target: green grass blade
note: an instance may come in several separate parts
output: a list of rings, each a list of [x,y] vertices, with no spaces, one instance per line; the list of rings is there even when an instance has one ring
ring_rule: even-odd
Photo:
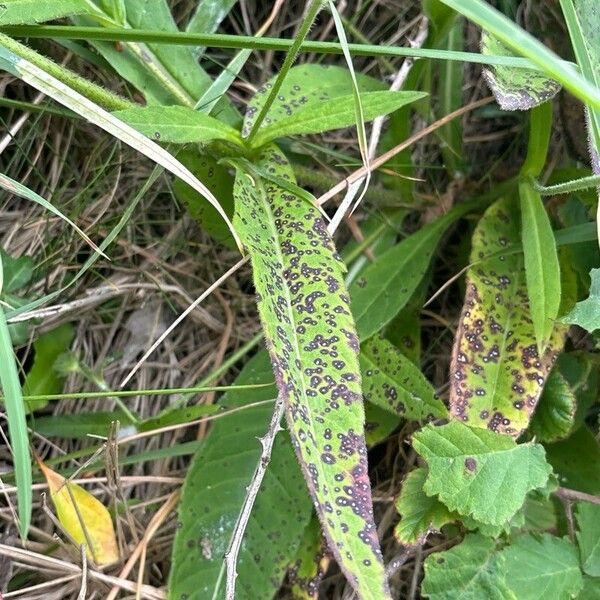
[[[441,0],[446,4],[495,36],[516,53],[529,59],[551,78],[559,82],[574,95],[595,108],[600,110],[600,89],[580,74],[571,65],[567,64],[557,55],[511,20],[482,0],[471,0],[467,3],[462,0]]]
[[[0,26],[24,24],[48,21],[72,15],[81,14],[92,14],[99,12],[94,5],[86,0],[54,0],[50,1],[28,0],[8,0],[7,2],[0,4]]]
[[[26,538],[30,526],[32,509],[32,474],[31,459],[23,399],[17,366],[3,306],[0,303],[0,383],[5,397],[4,402],[6,409],[10,439],[16,479],[19,523],[19,530],[22,537]],[[0,271],[2,271],[2,265],[0,261]]]

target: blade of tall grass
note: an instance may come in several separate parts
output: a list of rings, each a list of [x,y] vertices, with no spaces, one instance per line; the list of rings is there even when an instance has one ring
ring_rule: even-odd
[[[19,528],[22,538],[26,538],[30,526],[32,509],[32,472],[31,459],[24,406],[16,359],[14,354],[10,335],[3,306],[0,303],[0,382],[4,395],[4,402],[7,415],[9,435],[11,443],[17,489],[17,498],[19,522]],[[2,263],[0,258],[0,273],[3,273]]]
[[[574,95],[595,108],[600,110],[600,89],[585,78],[571,65],[566,63],[557,55],[543,44],[500,12],[482,0],[472,0],[468,2],[461,0],[441,0],[447,5],[495,36],[516,53],[529,59],[551,78],[559,82]]]

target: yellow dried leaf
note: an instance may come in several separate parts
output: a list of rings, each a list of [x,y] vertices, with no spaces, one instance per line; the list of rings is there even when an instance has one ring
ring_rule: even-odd
[[[88,558],[98,565],[107,565],[116,562],[119,558],[118,547],[111,517],[105,506],[97,499],[79,485],[71,483],[38,460],[38,464],[48,483],[51,498],[59,520],[65,530],[78,545],[85,544]]]

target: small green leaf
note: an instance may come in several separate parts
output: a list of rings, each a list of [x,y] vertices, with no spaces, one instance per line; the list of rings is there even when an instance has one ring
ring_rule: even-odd
[[[260,129],[252,145],[258,147],[276,138],[281,137],[302,134],[320,133],[351,126],[356,122],[355,99],[353,95],[346,95],[328,99],[325,92],[322,101],[318,103],[294,108],[290,107],[289,116],[283,118],[272,124],[269,123],[269,117],[265,118],[265,123]],[[426,93],[416,92],[373,91],[360,93],[364,121],[371,120],[378,116],[388,114],[407,104],[411,103],[425,97]]]
[[[395,414],[404,416],[409,419],[422,420],[443,417],[447,416],[447,410],[435,393],[434,389],[418,368],[394,346],[386,340],[375,336],[362,344],[361,349],[360,361],[363,378],[363,392],[365,399]]]
[[[559,83],[546,77],[542,72],[530,69],[525,69],[496,65],[492,67],[484,69],[484,76],[500,107],[505,110],[528,110],[554,97],[561,88]],[[482,30],[481,51],[483,55],[510,56],[514,55],[497,38]]]
[[[50,395],[62,392],[64,377],[53,368],[58,357],[69,348],[74,336],[74,330],[71,324],[66,323],[40,336],[33,344],[34,352],[34,362],[25,379],[23,386],[23,394],[27,396]],[[28,400],[24,402],[28,413],[46,407],[48,400]]]
[[[370,402],[366,402],[364,406],[365,410],[365,438],[367,447],[370,448],[386,440],[392,432],[402,421],[401,417]]]
[[[156,141],[179,144],[192,143],[204,143],[215,140],[226,140],[235,144],[241,144],[241,139],[239,133],[228,125],[206,114],[197,111],[191,108],[182,106],[147,106],[116,111],[111,114],[130,125],[146,136]]]
[[[360,339],[364,341],[376,333],[392,320],[397,313],[403,308],[414,293],[426,272],[439,241],[448,227],[473,207],[469,204],[463,204],[455,207],[445,215],[430,223],[383,254],[361,272],[360,276],[351,284],[349,290],[352,301],[352,309]]]
[[[92,14],[98,12],[90,1],[83,0],[53,0],[49,1],[29,0],[5,0],[0,6],[0,26],[27,24],[47,21],[78,14]]]
[[[401,491],[395,505],[401,519],[394,529],[394,534],[399,543],[405,545],[411,545],[423,543],[428,534],[433,531],[439,531],[443,525],[453,522],[459,519],[458,515],[452,512],[434,496],[428,496],[423,489],[427,475],[427,469],[417,468],[409,473],[402,485]]]
[[[563,439],[569,435],[573,427],[577,404],[575,395],[569,384],[556,367],[551,371],[531,422],[531,431],[540,441],[549,442]]]
[[[600,328],[600,269],[592,269],[590,272],[591,284],[588,298],[576,304],[574,308],[566,315],[562,319],[563,322],[577,325],[590,332],[592,332]]]
[[[456,333],[451,365],[450,411],[452,415],[470,425],[517,436],[526,428],[543,388],[547,376],[562,346],[566,327],[558,324],[553,332],[550,343],[541,356],[538,351],[529,303],[522,255],[515,253],[502,254],[504,250],[520,242],[518,206],[515,197],[498,201],[488,208],[479,222],[473,235],[470,261],[473,265],[467,272],[465,301]]]
[[[582,569],[587,574],[594,577],[600,577],[600,506],[585,502],[577,502],[576,516],[578,527],[577,538],[580,552]]]
[[[3,270],[3,284],[0,290],[0,294],[7,294],[19,290],[28,284],[32,278],[34,265],[33,261],[30,257],[26,256],[18,258],[14,258],[9,255],[0,247],[0,264]]]
[[[460,422],[455,421],[440,427],[428,425],[413,435],[413,447],[427,462],[429,470],[424,489],[429,496],[438,495],[440,500],[451,510],[472,517],[485,524],[502,525],[520,509],[528,492],[545,485],[552,468],[546,461],[543,446],[530,443],[517,445],[510,436],[500,435],[487,430],[470,428]]]
[[[519,600],[509,589],[506,583],[505,575],[498,569],[496,549],[494,541],[479,534],[468,534],[460,544],[447,551],[434,553],[427,557],[424,563],[425,575],[421,590],[422,595],[432,600]]]
[[[500,554],[502,568],[506,576],[506,582],[517,600],[568,600],[575,597],[583,585],[583,581],[576,549],[568,540],[545,534],[541,536],[521,536],[513,540]]]
[[[519,184],[520,201],[522,222],[521,231],[527,287],[532,318],[539,352],[543,353],[554,328],[554,322],[558,314],[561,298],[561,289],[560,270],[554,237],[550,221],[540,196],[533,188],[529,181],[524,181]]]
[[[79,412],[76,414],[61,414],[49,416],[37,417],[33,423],[35,432],[45,437],[59,437],[69,439],[85,438],[89,435],[100,436],[108,436],[110,425],[112,421],[118,421],[122,427],[132,424],[125,413],[118,411],[113,412],[95,412],[91,413],[83,412]]]

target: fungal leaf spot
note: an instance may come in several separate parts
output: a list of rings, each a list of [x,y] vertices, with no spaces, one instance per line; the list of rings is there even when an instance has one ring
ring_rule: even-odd
[[[279,393],[285,402],[287,420],[294,447],[316,507],[329,547],[351,584],[363,599],[376,600],[390,598],[373,513],[364,430],[364,415],[358,357],[359,345],[343,279],[344,266],[338,256],[318,210],[305,200],[274,182],[257,175],[253,187],[242,170],[238,170],[234,186],[236,228],[251,258],[259,311]],[[256,166],[275,177],[293,182],[293,173],[287,160],[274,144],[263,147]]]
[[[466,296],[455,338],[450,371],[450,412],[455,418],[472,426],[486,428],[496,432],[517,436],[527,427],[550,370],[563,344],[566,327],[560,323],[555,326],[543,355],[539,356],[529,303],[522,255],[516,253],[501,255],[502,250],[520,242],[518,205],[514,199],[501,199],[487,210],[477,226],[472,239],[471,267],[466,275]],[[481,260],[494,253],[494,258]]]

